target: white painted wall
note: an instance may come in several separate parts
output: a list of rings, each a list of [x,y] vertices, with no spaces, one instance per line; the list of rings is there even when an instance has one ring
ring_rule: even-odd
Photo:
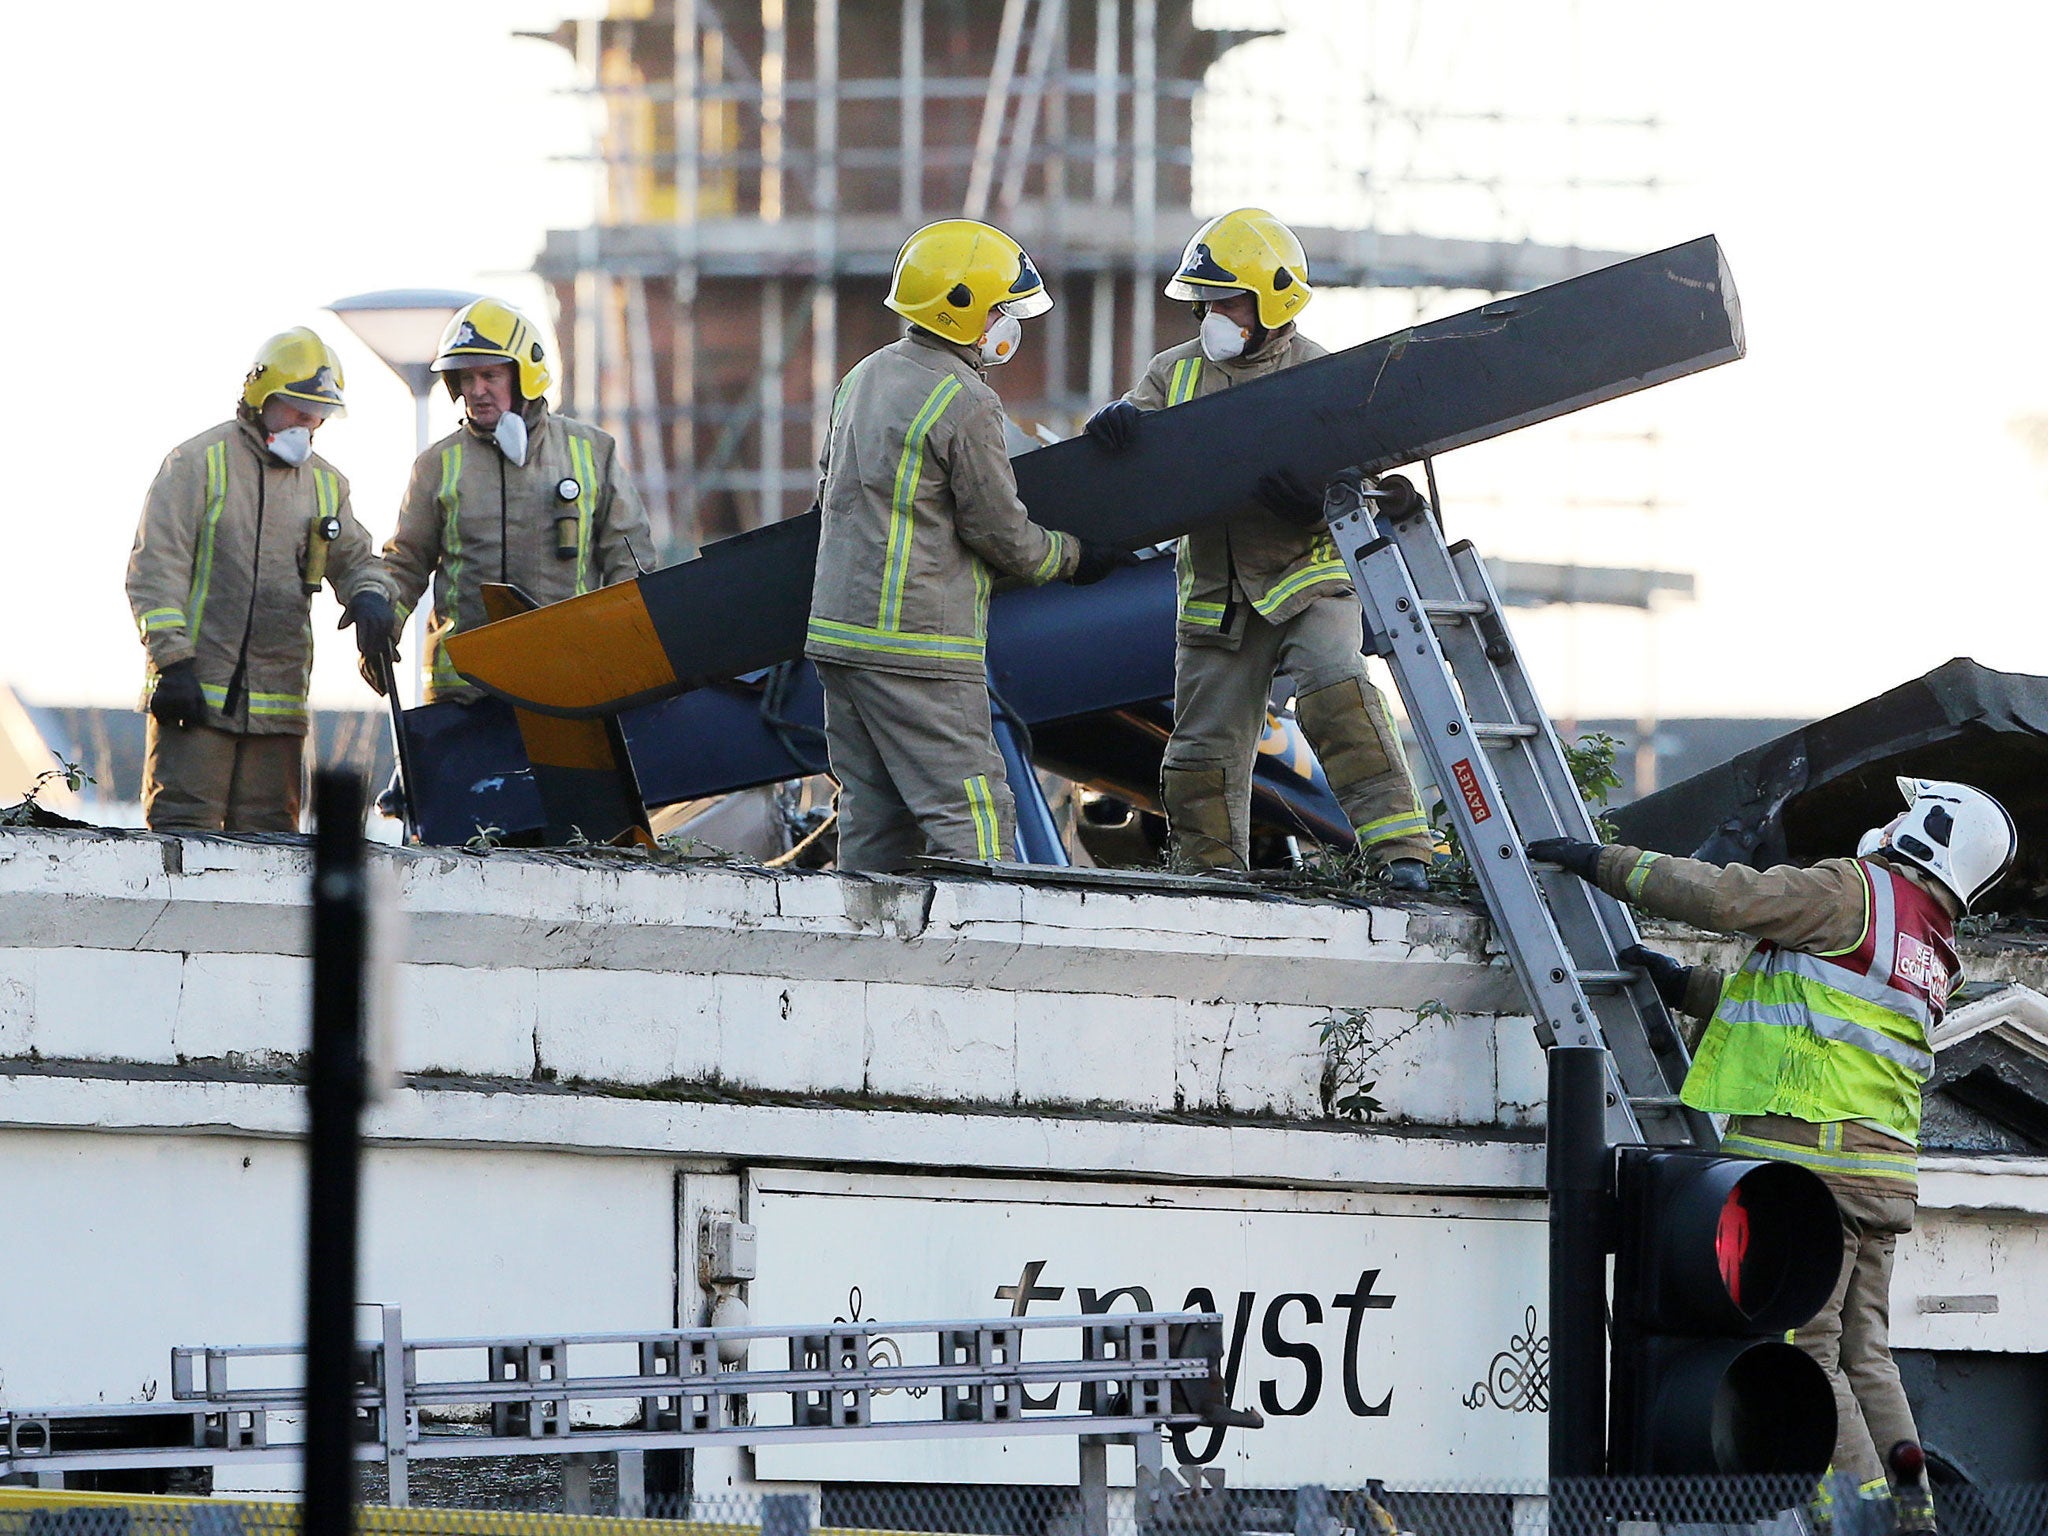
[[[1175,1305],[1194,1284],[1237,1295],[1317,1294],[1327,1306],[1313,1332],[1326,1360],[1339,1269],[1401,1270],[1385,1364],[1409,1372],[1401,1401],[1468,1390],[1541,1298],[1542,1060],[1484,925],[1468,913],[638,865],[619,859],[437,852],[387,854],[409,927],[397,976],[399,1070],[420,1075],[369,1110],[363,1295],[402,1304],[409,1336],[645,1328],[701,1319],[687,1210],[754,1202],[764,1229],[757,1321],[823,1322],[860,1283],[868,1311],[1000,1311],[990,1277],[1035,1243],[1075,1271],[1064,1285],[1126,1283],[1143,1268]],[[0,850],[0,1403],[132,1401],[166,1385],[172,1344],[278,1342],[299,1333],[303,1095],[291,1081],[307,1028],[303,852],[198,838],[6,831]],[[1902,1346],[2048,1350],[2048,1173],[2032,1159],[1930,1159],[1921,1228],[1901,1245],[1894,1330]],[[1232,1475],[1343,1482],[1372,1450],[1371,1475],[1481,1478],[1520,1468],[1539,1421],[1444,1400],[1413,1425],[1293,1422]],[[1324,1119],[1315,1026],[1335,1008],[1366,1008],[1389,1047],[1370,1067],[1390,1120],[1365,1128]],[[813,1452],[774,1452],[763,1470],[799,1481],[846,1473]],[[1254,1332],[1243,1380],[1293,1382]],[[1923,1311],[1919,1298],[1996,1297],[1996,1310]],[[908,1450],[873,1475],[938,1476]],[[1432,997],[1458,1016],[1404,1033]]]
[[[1173,1309],[1210,1302],[1222,1313],[1236,1405],[1266,1413],[1266,1429],[1191,1436],[1191,1448],[1240,1487],[1357,1486],[1375,1476],[1412,1489],[1479,1480],[1540,1479],[1545,1461],[1545,1416],[1529,1411],[1530,1359],[1513,1345],[1546,1310],[1544,1204],[1538,1199],[1476,1199],[1038,1181],[902,1178],[756,1169],[749,1178],[749,1217],[759,1226],[761,1271],[751,1301],[762,1316],[875,1319],[986,1316],[1012,1312],[1018,1286],[1031,1280],[1030,1316]],[[1067,1441],[905,1442],[863,1446],[773,1445],[755,1453],[762,1479],[1005,1483],[1067,1480],[1074,1454]],[[911,1415],[900,1399],[879,1399],[877,1419]],[[1072,1351],[1078,1340],[1064,1331],[1034,1345]],[[783,1404],[761,1401],[762,1422],[787,1421]],[[1059,1406],[1075,1412],[1077,1395],[1067,1389]],[[770,1347],[761,1368],[785,1364]]]
[[[136,1400],[170,1395],[169,1350],[178,1345],[280,1343],[303,1336],[304,1167],[296,1143],[240,1136],[0,1130],[0,1165],[7,1169],[0,1250],[0,1400],[14,1407]],[[673,1168],[663,1160],[409,1146],[371,1150],[364,1167],[361,1297],[401,1305],[409,1336],[668,1327],[675,1303]]]
[[[676,1084],[971,1105],[1097,1106],[1128,1112],[1192,1111],[1320,1117],[1323,1066],[1316,1030],[1335,1008],[1369,1009],[1377,1036],[1400,1040],[1371,1065],[1390,1119],[1434,1126],[1531,1126],[1542,1096],[1542,1063],[1509,971],[1488,949],[1485,925],[1465,912],[1030,887],[989,881],[873,879],[499,852],[488,857],[436,850],[386,853],[406,927],[396,988],[398,1070],[515,1081],[580,1081],[637,1088]],[[0,1057],[250,1070],[287,1069],[303,1047],[307,1001],[303,850],[209,839],[28,832],[0,836]],[[1417,1005],[1435,999],[1458,1015],[1414,1030]]]

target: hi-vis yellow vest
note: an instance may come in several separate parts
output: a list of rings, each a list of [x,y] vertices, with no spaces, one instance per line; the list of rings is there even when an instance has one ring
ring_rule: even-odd
[[[1714,1113],[1788,1116],[1813,1123],[1868,1119],[1918,1146],[1922,1089],[1934,1065],[1927,1035],[1942,1015],[1959,971],[1951,921],[1933,896],[1880,864],[1858,859],[1865,895],[1865,924],[1857,946],[1831,954],[1809,954],[1760,941],[1726,985],[1682,1090],[1686,1105]]]

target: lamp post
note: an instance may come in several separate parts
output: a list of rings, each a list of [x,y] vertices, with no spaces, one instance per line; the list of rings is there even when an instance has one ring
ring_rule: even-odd
[[[416,454],[425,452],[430,439],[428,405],[434,377],[429,368],[443,333],[455,313],[480,295],[464,291],[433,289],[404,289],[370,292],[339,299],[327,305],[410,389],[416,405]],[[410,669],[412,705],[422,702],[424,686],[425,598],[414,612],[410,635],[413,663]]]

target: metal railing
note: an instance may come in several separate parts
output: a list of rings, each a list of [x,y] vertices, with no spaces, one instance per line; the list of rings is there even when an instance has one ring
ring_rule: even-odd
[[[386,1307],[380,1339],[358,1345],[352,1405],[357,1461],[383,1461],[387,1501],[408,1504],[413,1459],[622,1455],[622,1484],[635,1482],[645,1453],[724,1443],[1069,1435],[1081,1440],[1083,1480],[1102,1483],[1100,1446],[1111,1439],[1137,1445],[1140,1464],[1158,1468],[1162,1430],[1218,1423],[1256,1426],[1256,1417],[1228,1411],[1220,1377],[1221,1317],[1211,1313],[1157,1313],[663,1330],[654,1332],[405,1340],[397,1308]],[[169,1402],[12,1410],[0,1415],[0,1477],[297,1461],[305,1446],[271,1432],[295,1423],[303,1407],[303,1349],[282,1345],[174,1348]],[[1028,1388],[1070,1383],[1080,1387],[1080,1412],[1038,1407]],[[1044,1353],[1064,1338],[1079,1345],[1053,1358],[1027,1358],[1027,1337]],[[786,1366],[755,1368],[757,1353],[782,1354]],[[878,1415],[877,1399],[896,1399]]]

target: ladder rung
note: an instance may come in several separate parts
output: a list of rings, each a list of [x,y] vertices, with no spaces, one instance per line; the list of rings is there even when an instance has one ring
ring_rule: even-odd
[[[1567,781],[1569,764],[1509,636],[1507,612],[1471,545],[1446,548],[1434,521],[1404,522],[1398,540],[1381,539],[1369,561],[1347,546],[1346,556],[1377,647],[1395,675],[1439,784],[1453,778],[1466,788],[1467,824],[1490,816],[1496,796],[1512,827],[1555,827],[1548,786]],[[1640,970],[1626,966],[1611,947],[1621,939],[1603,908],[1563,899],[1550,863],[1530,860],[1521,868],[1543,875],[1532,903],[1523,881],[1482,880],[1504,943],[1513,955],[1536,1014],[1536,1039],[1547,1049],[1568,1036],[1610,1050],[1607,1113],[1610,1132],[1619,1140],[1684,1145],[1710,1138],[1705,1121],[1683,1105],[1678,1087],[1686,1051]],[[1422,619],[1430,624],[1438,645],[1417,644]],[[1496,840],[1504,859],[1516,854],[1510,837]],[[1474,796],[1467,781],[1475,773],[1486,796]],[[1380,619],[1398,617],[1404,642],[1395,644],[1395,626]]]

